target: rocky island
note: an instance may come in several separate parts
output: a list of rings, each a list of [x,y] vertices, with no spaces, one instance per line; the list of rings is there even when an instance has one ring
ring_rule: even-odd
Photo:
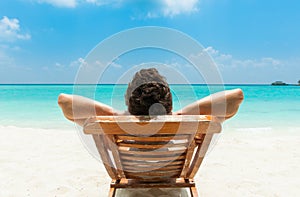
[[[282,86],[285,85],[289,85],[281,81],[276,81],[271,84],[272,85],[278,85]]]

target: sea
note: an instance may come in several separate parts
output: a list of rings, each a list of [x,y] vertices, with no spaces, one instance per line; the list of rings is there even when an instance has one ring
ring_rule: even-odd
[[[290,131],[295,130],[299,131],[300,125],[300,86],[243,85],[206,85],[175,84],[170,85],[173,96],[173,111],[176,111],[189,104],[208,95],[224,90],[229,90],[239,88],[243,90],[244,94],[244,100],[238,112],[235,116],[224,123],[227,132],[233,130],[242,132],[246,130],[251,131],[259,130],[268,132],[272,130],[281,131],[289,130]],[[127,85],[120,84],[116,85],[111,84],[89,85],[68,85],[32,84],[28,85],[23,84],[21,85],[0,85],[0,126],[4,127],[8,126],[32,128],[51,129],[72,129],[75,124],[64,118],[63,114],[57,103],[57,99],[60,93],[74,94],[88,97],[111,106],[120,110],[126,110],[126,106],[124,100],[124,95],[126,91]]]

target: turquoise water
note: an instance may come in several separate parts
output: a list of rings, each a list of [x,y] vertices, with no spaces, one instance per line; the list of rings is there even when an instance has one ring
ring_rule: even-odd
[[[57,98],[60,93],[75,93],[93,98],[94,96],[97,100],[122,110],[126,109],[124,102],[124,95],[127,85],[99,85],[94,92],[93,86],[86,85],[76,86],[74,90],[74,85],[0,85],[0,126],[11,126],[37,128],[69,128],[74,125],[64,118],[57,104]],[[224,89],[229,89],[240,88],[244,91],[245,99],[237,115],[225,124],[231,127],[236,128],[285,128],[300,127],[299,114],[300,116],[300,86],[280,86],[258,85],[226,85]],[[174,111],[198,99],[208,95],[210,92],[216,92],[222,89],[222,87],[213,86],[210,90],[206,85],[171,85],[174,102]]]

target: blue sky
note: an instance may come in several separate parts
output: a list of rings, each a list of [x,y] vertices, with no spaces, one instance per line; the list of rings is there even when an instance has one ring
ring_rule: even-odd
[[[138,0],[9,0],[0,2],[0,83],[73,83],[80,65],[89,52],[100,42],[106,38],[121,31],[131,28],[145,26],[157,26],[173,28],[182,32],[197,40],[213,58],[219,69],[225,83],[270,83],[276,80],[280,80],[290,83],[296,83],[300,78],[300,2],[295,0],[278,1],[244,0],[240,1],[226,0],[156,0],[152,1]],[[150,61],[146,56],[153,55],[155,61],[165,64],[175,65],[182,64],[176,68],[188,77],[191,83],[202,83],[192,70],[188,68],[180,58],[160,54],[152,50],[122,57],[111,68],[112,72],[108,74],[107,83],[113,82],[132,66]],[[137,56],[146,58],[137,60]]]

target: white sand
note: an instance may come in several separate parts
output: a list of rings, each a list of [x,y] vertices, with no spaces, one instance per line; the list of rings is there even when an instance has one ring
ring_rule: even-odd
[[[54,130],[28,129],[13,127],[0,127],[0,196],[93,196],[107,196],[110,180],[103,166],[89,154],[82,144],[75,130]],[[218,142],[209,153],[195,178],[200,196],[231,196],[297,196],[300,192],[300,130],[294,131],[283,131],[279,133],[271,130],[248,130],[227,132],[226,128],[222,135],[218,137]]]

